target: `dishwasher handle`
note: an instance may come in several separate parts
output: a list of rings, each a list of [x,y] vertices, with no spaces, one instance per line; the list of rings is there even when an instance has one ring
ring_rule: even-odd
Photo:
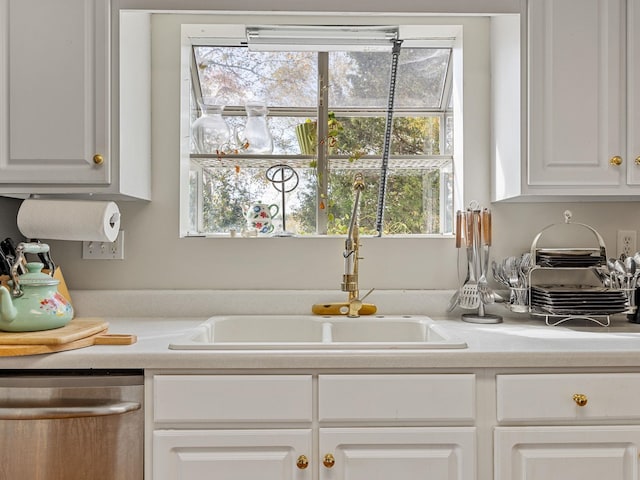
[[[92,405],[70,405],[48,406],[44,405],[30,406],[0,407],[0,420],[37,420],[60,419],[87,417],[99,417],[104,416],[119,415],[138,410],[141,408],[141,404],[137,402],[131,402],[125,401],[121,402]]]

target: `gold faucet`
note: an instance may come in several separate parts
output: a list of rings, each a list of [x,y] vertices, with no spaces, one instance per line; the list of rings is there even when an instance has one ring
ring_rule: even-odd
[[[363,304],[363,300],[375,289],[372,289],[361,298],[359,293],[358,264],[360,259],[359,254],[359,223],[358,219],[360,194],[364,189],[364,178],[362,173],[357,173],[354,178],[353,189],[355,193],[354,203],[351,217],[345,242],[345,249],[343,253],[344,259],[344,272],[341,290],[348,293],[348,299],[347,303],[314,304],[312,308],[312,312],[319,315],[346,315],[352,318],[356,318],[361,315],[369,315],[375,313],[377,309],[375,305],[371,304]]]
[[[359,293],[358,264],[360,259],[359,254],[359,207],[360,195],[364,188],[364,178],[362,173],[358,172],[354,178],[353,189],[355,193],[354,203],[345,243],[344,257],[345,263],[345,271],[341,288],[343,292],[348,292],[348,307],[347,316],[352,318],[359,317],[359,313],[363,306],[362,300],[374,290],[369,291],[361,300]]]

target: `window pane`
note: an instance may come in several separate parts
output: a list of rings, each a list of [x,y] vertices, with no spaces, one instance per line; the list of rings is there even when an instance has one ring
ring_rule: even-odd
[[[391,61],[391,54],[379,52],[329,52],[330,85],[329,92],[329,108],[341,108],[372,107],[385,108],[388,100],[389,80]]]
[[[304,116],[300,117],[286,116],[274,116],[268,115],[267,122],[268,129],[273,139],[273,155],[296,155],[301,154],[300,145],[296,133],[296,128],[299,124],[304,123],[308,117]],[[246,120],[246,116],[233,116],[229,117],[224,117],[234,137],[234,142],[235,146],[243,144],[243,131]],[[237,153],[242,154],[241,150]],[[315,120],[315,117],[311,119]]]
[[[386,197],[386,208],[383,226],[384,234],[431,234],[442,233],[440,225],[440,204],[441,176],[440,169],[392,169],[387,178]],[[329,203],[330,213],[329,234],[346,234],[353,203],[353,193],[352,189],[354,170],[332,170],[329,177],[330,187],[329,198],[334,200]],[[365,189],[361,194],[360,220],[361,232],[365,234],[375,234],[379,184],[380,178],[378,170],[363,172],[365,176]]]
[[[317,95],[317,67],[316,54],[312,52],[253,52],[244,47],[193,46],[203,97],[216,97],[218,104],[243,106],[248,100],[263,100],[271,107],[308,107],[315,108]]]
[[[390,151],[392,155],[443,155],[440,144],[440,122],[442,117],[438,115],[419,117],[394,117]],[[351,155],[355,152],[360,152],[371,155],[381,155],[384,143],[386,117],[336,117],[343,126],[337,136],[337,154]]]
[[[445,108],[442,104],[444,87],[451,54],[451,49],[418,49],[402,49],[399,59],[398,74],[398,79],[394,104],[396,108],[434,108],[438,109]]]
[[[203,169],[203,233],[227,233],[232,229],[242,232],[246,226],[245,212],[249,204],[256,203],[275,204],[279,208],[273,222],[275,233],[282,231],[282,216],[283,210],[282,195],[266,177],[264,168],[242,167],[236,168],[210,167]],[[286,216],[286,230],[298,234],[315,233],[315,195],[316,177],[310,168],[295,169],[300,183],[290,192],[285,192],[284,205],[284,212]],[[285,191],[294,184],[286,182]]]
[[[329,108],[376,107],[386,109],[388,102],[388,97],[392,55],[384,52],[330,52],[329,57],[329,69],[331,76],[329,94]],[[400,50],[394,104],[395,108],[442,109],[443,93],[451,49],[416,48]]]

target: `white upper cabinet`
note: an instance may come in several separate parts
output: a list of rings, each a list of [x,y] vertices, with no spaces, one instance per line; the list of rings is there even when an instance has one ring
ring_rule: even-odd
[[[530,186],[568,189],[616,187],[624,183],[624,168],[609,159],[624,156],[624,45],[624,0],[536,0],[529,3],[529,147],[528,182]]]
[[[2,182],[33,183],[81,183],[108,184],[110,180],[110,151],[108,141],[109,100],[108,95],[108,2],[104,0],[93,2],[82,0],[10,0],[4,3],[8,21],[8,104],[9,134],[8,153],[1,166]]]
[[[627,140],[626,169],[630,184],[640,185],[640,28],[640,0],[629,0],[627,6],[627,102],[628,106],[627,113]]]
[[[640,194],[640,168],[634,161],[639,154],[637,134],[633,129],[637,130],[637,85],[640,80],[639,68],[632,52],[638,53],[638,35],[633,31],[638,18],[638,0],[529,0],[523,29],[526,33],[526,48],[522,50],[522,71],[526,72],[521,105],[525,114],[521,116],[523,139],[508,155],[500,151],[499,145],[494,146],[493,199],[551,197],[616,197]],[[506,135],[497,115],[494,120],[498,138]],[[519,160],[519,165],[504,165]],[[502,92],[494,90],[494,95],[500,96]]]
[[[112,38],[119,47],[119,35],[112,36],[111,0],[0,0],[0,194],[93,194],[117,197],[121,195],[137,198],[149,198],[148,156],[140,158],[127,151],[128,146],[120,143],[118,108],[120,77],[113,76],[112,51]],[[140,175],[135,180],[124,177],[135,171]],[[119,21],[116,17],[115,33],[119,33]],[[140,48],[133,44],[133,52]]]

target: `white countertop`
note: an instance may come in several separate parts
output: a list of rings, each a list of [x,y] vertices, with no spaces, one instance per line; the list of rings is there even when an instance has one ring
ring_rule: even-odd
[[[209,371],[226,370],[296,370],[429,369],[516,368],[549,368],[556,367],[619,368],[640,367],[640,325],[629,323],[624,316],[612,317],[611,327],[601,327],[589,322],[577,321],[554,327],[545,325],[543,319],[511,314],[501,306],[493,306],[490,311],[505,316],[502,324],[471,324],[460,320],[461,309],[449,315],[444,312],[450,292],[442,291],[380,292],[381,302],[388,311],[379,308],[380,313],[400,313],[429,315],[447,330],[467,343],[467,349],[417,350],[309,350],[197,351],[169,350],[169,344],[188,333],[209,317],[218,314],[259,313],[265,306],[265,297],[275,300],[274,305],[286,299],[293,312],[274,307],[268,313],[307,313],[299,308],[311,298],[324,302],[333,293],[319,292],[153,292],[71,292],[79,317],[100,316],[109,322],[109,333],[137,334],[138,342],[127,346],[110,346],[102,345],[51,354],[16,357],[0,357],[0,369],[134,368],[172,370],[205,369]],[[183,310],[188,306],[187,315],[179,315],[175,310]],[[148,315],[143,315],[135,309],[146,308]]]

